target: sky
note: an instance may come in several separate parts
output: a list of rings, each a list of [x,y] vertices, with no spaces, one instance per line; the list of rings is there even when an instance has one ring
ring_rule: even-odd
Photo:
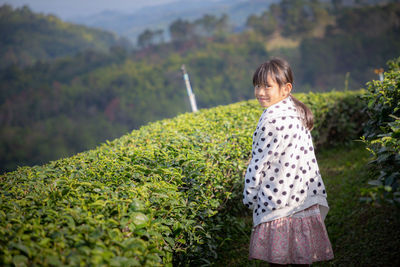
[[[114,10],[122,12],[130,13],[133,11],[142,7],[160,4],[165,4],[176,1],[178,0],[0,0],[0,5],[8,4],[14,7],[20,7],[24,5],[28,5],[32,11],[39,13],[53,14],[63,19],[66,19],[81,16],[85,16],[95,14],[105,10]],[[194,2],[199,0],[190,0]]]

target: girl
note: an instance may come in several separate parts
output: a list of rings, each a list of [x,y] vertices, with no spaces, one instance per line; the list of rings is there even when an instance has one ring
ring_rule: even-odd
[[[313,114],[309,108],[291,95],[293,76],[290,66],[285,60],[276,58],[259,65],[253,76],[253,84],[255,88],[255,96],[264,109],[253,136],[252,156],[245,175],[245,185],[243,195],[243,203],[253,211],[253,227],[251,235],[249,259],[260,259],[268,262],[273,266],[279,266],[283,264],[302,264],[307,266],[313,262],[333,259],[334,255],[324,222],[329,209],[325,187],[316,160],[312,138],[310,132],[313,127]]]

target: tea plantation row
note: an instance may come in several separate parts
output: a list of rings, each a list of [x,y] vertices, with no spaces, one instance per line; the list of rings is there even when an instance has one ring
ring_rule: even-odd
[[[364,190],[365,195],[364,199],[368,201],[383,202],[388,202],[393,204],[400,208],[400,110],[400,57],[387,61],[388,69],[384,74],[384,81],[371,81],[367,83],[367,91],[362,98],[368,103],[363,110],[370,118],[364,126],[364,135],[362,139],[373,156],[371,161],[367,164],[370,170],[371,176],[375,178],[368,183],[374,186]]]
[[[151,123],[120,138],[74,156],[53,161],[43,166],[21,167],[17,170],[0,176],[0,266],[58,266],[62,265],[81,266],[160,266],[209,265],[217,256],[215,251],[223,242],[230,242],[231,233],[242,230],[244,226],[229,213],[233,209],[241,209],[242,179],[251,152],[252,134],[263,110],[255,100],[251,100],[191,113],[182,114],[172,119],[167,119]],[[316,149],[324,145],[347,141],[359,138],[366,117],[361,111],[365,104],[360,97],[365,91],[359,91],[299,94],[293,94],[312,109],[315,117],[315,127],[312,133]]]

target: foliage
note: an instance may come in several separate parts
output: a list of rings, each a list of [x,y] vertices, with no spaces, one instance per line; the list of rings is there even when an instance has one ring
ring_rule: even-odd
[[[0,176],[0,266],[20,265],[108,265],[113,266],[208,265],[217,259],[216,250],[238,231],[243,231],[244,226],[231,212],[238,208],[242,194],[242,179],[250,154],[252,131],[262,111],[255,99],[209,109],[203,109],[196,113],[182,114],[172,119],[166,119],[149,124],[122,137],[105,143],[95,149],[83,152],[69,158],[59,159],[42,166],[20,167],[15,171]],[[316,142],[316,149],[328,143],[345,141],[356,137],[347,134],[356,132],[363,123],[352,114],[360,112],[359,96],[364,91],[354,92],[336,92],[309,95],[295,94],[296,98],[308,105],[315,114],[316,126],[311,135]],[[324,143],[318,142],[319,138],[335,127],[323,121],[328,120],[329,116],[343,117],[343,126]],[[342,101],[353,105],[339,105]]]
[[[398,22],[400,15],[400,3],[393,3],[388,5],[378,6],[370,6],[359,8],[350,8],[342,9],[340,13],[336,15],[336,25],[327,27],[324,38],[318,37],[311,37],[303,39],[299,47],[301,57],[299,61],[297,74],[299,78],[298,81],[304,84],[310,83],[314,88],[324,87],[328,84],[334,88],[342,88],[346,73],[350,73],[349,83],[351,88],[357,88],[376,77],[373,70],[382,66],[390,59],[396,57],[400,54],[400,26]]]
[[[313,113],[315,121],[314,126],[317,130],[314,131],[314,142],[317,146],[328,145],[333,145],[338,143],[345,143],[354,140],[349,138],[358,138],[361,134],[362,130],[360,126],[367,120],[366,114],[359,111],[364,108],[365,103],[359,94],[365,92],[364,90],[341,93],[333,90],[332,94],[337,96],[332,98],[326,98],[324,94],[316,93],[301,94],[302,96],[301,101],[307,105],[313,107]]]
[[[221,18],[218,18],[213,15],[206,14],[200,18],[192,22],[186,20],[178,19],[172,22],[169,27],[170,37],[171,35],[172,42],[179,42],[196,39],[200,37],[208,37],[228,31],[228,16],[225,14],[221,15]]]
[[[119,46],[127,48],[133,47],[128,40],[106,31],[68,23],[62,21],[54,15],[46,15],[33,13],[28,6],[13,9],[10,5],[5,4],[0,7],[0,30],[1,34],[0,43],[0,56],[2,59],[0,65],[0,70],[12,64],[20,66],[29,66],[39,60],[50,60],[56,58],[75,54],[80,51],[88,49],[95,49],[101,51],[108,51],[111,46]]]
[[[258,58],[266,56],[265,48],[255,41],[248,44],[239,43],[233,39],[233,43],[229,45],[214,43],[207,43],[204,49],[207,53],[200,51],[183,56],[178,53],[165,53],[164,58],[155,58],[150,61],[147,57],[142,59],[122,54],[118,51],[106,54],[97,52],[77,54],[75,57],[60,59],[52,63],[39,63],[28,69],[10,68],[0,74],[0,170],[14,170],[16,165],[39,164],[91,148],[109,138],[114,138],[129,130],[138,128],[148,122],[170,117],[186,112],[190,107],[180,70],[182,63],[186,63],[197,102],[198,108],[206,108],[253,98],[253,89],[248,89],[252,83],[249,78]],[[237,69],[237,64],[241,64],[241,70]]]
[[[262,15],[258,16],[256,15],[252,15],[248,17],[246,24],[246,26],[253,29],[257,32],[266,36],[270,35],[276,31],[277,29],[277,19],[273,16],[268,11],[264,11]]]
[[[364,134],[361,139],[367,145],[367,149],[371,152],[373,158],[369,163],[371,167],[371,176],[376,178],[368,183],[376,187],[370,188],[365,188],[366,200],[375,200],[379,202],[386,200],[400,206],[400,190],[399,186],[400,180],[400,85],[400,58],[388,61],[388,71],[384,73],[384,78],[383,82],[374,80],[367,83],[368,88],[368,92],[364,97],[369,104],[363,110],[368,113],[369,119],[364,128]]]
[[[361,8],[341,8],[335,16],[336,25],[327,27],[324,34],[315,38],[307,37],[310,33],[303,33],[300,39],[296,34],[277,40],[275,34],[265,35],[257,30],[234,33],[218,34],[225,30],[227,17],[204,16],[194,21],[187,21],[194,38],[174,42],[157,44],[162,34],[154,30],[143,36],[143,49],[129,52],[120,47],[113,47],[108,53],[95,50],[86,50],[75,55],[44,62],[38,62],[30,67],[22,68],[13,65],[0,71],[0,170],[13,171],[17,166],[39,164],[91,148],[107,139],[113,139],[127,131],[156,120],[175,116],[191,109],[180,71],[181,64],[186,65],[199,108],[208,108],[254,98],[251,82],[252,73],[260,63],[272,56],[281,56],[290,62],[295,76],[295,92],[321,92],[343,88],[356,89],[375,77],[373,69],[382,65],[389,59],[399,55],[400,38],[398,23],[400,4],[392,4]],[[269,16],[256,16],[260,27],[268,26],[270,18],[280,18],[277,22],[286,17],[280,4],[270,6]],[[327,7],[317,1],[285,1],[287,5],[306,4],[305,10],[315,10],[309,6],[316,5],[317,10]],[[41,38],[45,35],[59,36],[50,31],[32,33],[30,39]],[[26,19],[21,15],[18,20],[29,21],[29,16],[42,16],[29,11],[24,13]],[[326,25],[325,18],[321,18],[315,31]],[[56,32],[56,25],[70,25],[60,21],[51,27],[45,24]],[[92,34],[83,28],[79,28],[85,36]],[[282,25],[276,28],[282,34]],[[69,42],[74,38],[70,38],[64,42]],[[14,42],[12,47],[19,47]]]
[[[329,15],[327,11],[323,6],[321,2],[317,1],[309,0],[283,0],[280,4],[282,10],[281,15],[285,22],[283,25],[282,30],[283,35],[287,36],[300,35],[309,33]]]
[[[257,32],[264,35],[269,35],[275,32],[281,32],[283,36],[297,37],[300,36],[308,36],[315,28],[324,23],[326,19],[330,17],[327,9],[320,1],[306,0],[283,0],[278,4],[272,4],[269,10],[262,13],[260,16],[254,15],[250,15],[245,26],[252,28]]]
[[[146,29],[145,31],[141,33],[138,37],[138,45],[143,48],[156,43],[160,43],[163,42],[164,38],[163,37],[163,30],[159,29],[160,30],[154,30],[154,31]]]

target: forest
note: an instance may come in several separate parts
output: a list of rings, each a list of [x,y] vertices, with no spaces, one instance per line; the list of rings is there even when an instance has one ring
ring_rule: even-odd
[[[175,20],[169,27],[172,38],[171,42],[164,42],[157,31],[148,29],[139,36],[140,49],[131,49],[128,43],[106,32],[67,24],[55,17],[35,14],[26,7],[14,10],[8,6],[1,7],[1,24],[8,32],[2,30],[0,49],[3,61],[0,76],[0,172],[15,170],[19,166],[39,164],[90,149],[107,140],[111,140],[150,122],[188,112],[190,108],[180,70],[182,63],[187,68],[199,108],[204,109],[254,98],[251,80],[252,73],[259,64],[273,56],[282,56],[292,64],[295,76],[294,92],[326,92],[334,90],[354,90],[364,87],[366,82],[377,77],[373,70],[385,67],[386,61],[400,55],[400,4],[396,2],[382,5],[358,4],[351,6],[340,5],[340,1],[322,2],[311,0],[284,1],[274,4],[262,14],[250,16],[243,32],[234,32],[230,29],[227,15],[219,17],[206,15],[195,21]],[[36,45],[29,49],[33,41]]]
[[[14,64],[22,67],[31,65],[38,61],[48,61],[61,57],[74,55],[80,51],[91,48],[100,51],[108,51],[109,47],[114,46],[120,46],[130,50],[132,46],[127,38],[117,36],[116,34],[102,30],[64,22],[54,15],[45,15],[32,12],[28,6],[14,9],[9,4],[4,4],[0,9],[0,55],[2,59],[0,63],[0,71],[6,67]]]

